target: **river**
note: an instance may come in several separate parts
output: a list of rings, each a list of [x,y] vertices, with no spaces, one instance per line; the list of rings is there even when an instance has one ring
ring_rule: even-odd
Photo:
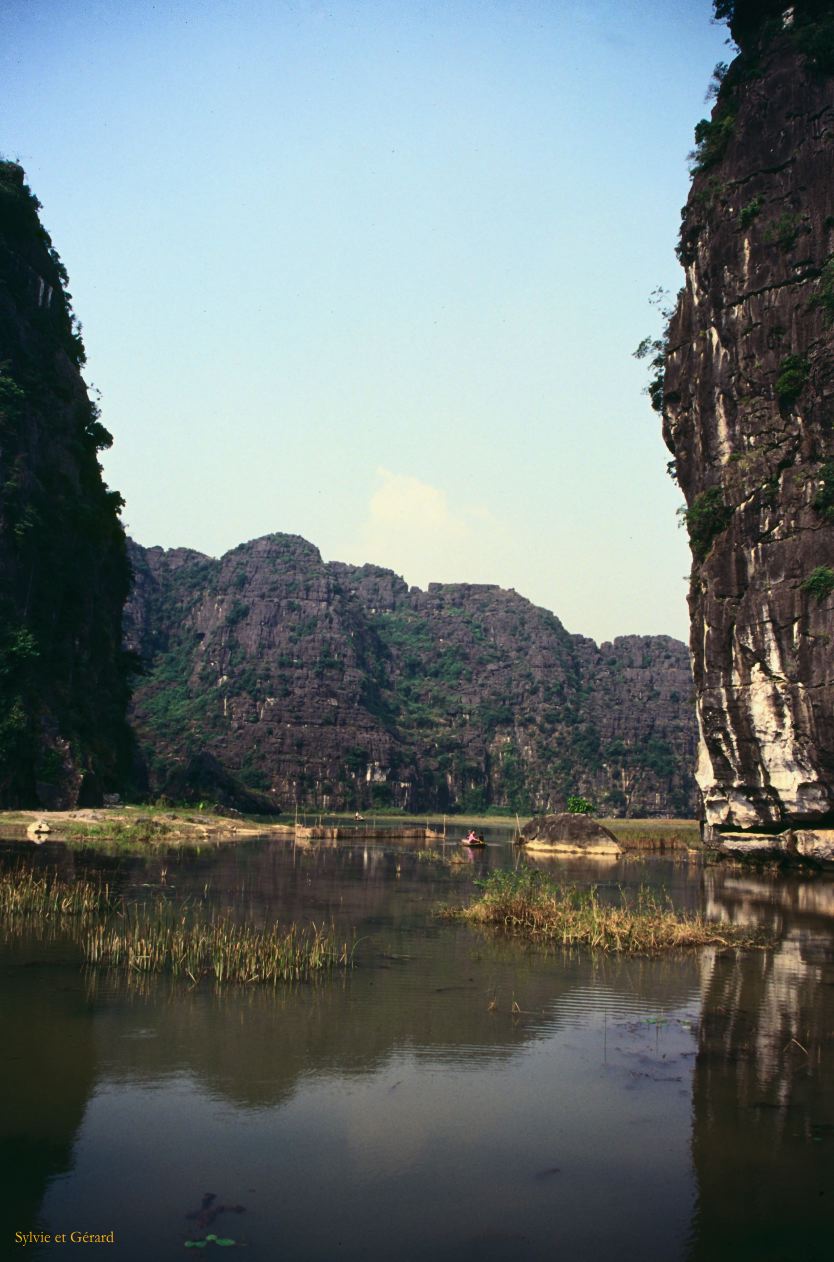
[[[251,921],[330,921],[357,940],[355,969],[328,981],[286,989],[199,986],[85,970],[69,937],[5,935],[0,950],[3,1232],[9,1256],[64,1257],[72,1233],[115,1234],[103,1257],[160,1262],[239,1248],[250,1262],[537,1260],[583,1262],[810,1262],[830,1258],[834,1186],[834,885],[828,877],[766,875],[663,859],[542,862],[552,873],[613,889],[647,883],[664,888],[677,906],[770,927],[778,944],[767,952],[700,951],[657,959],[614,958],[528,947],[435,915],[438,906],[470,898],[479,873],[515,862],[509,841],[496,832],[486,850],[454,864],[427,859],[416,842],[296,845],[266,840],[147,858],[113,859],[54,846],[4,846],[2,860],[58,867],[66,875],[103,870],[129,897],[157,889],[217,904]],[[54,1239],[40,1246],[15,1244],[15,1233],[46,1232]]]

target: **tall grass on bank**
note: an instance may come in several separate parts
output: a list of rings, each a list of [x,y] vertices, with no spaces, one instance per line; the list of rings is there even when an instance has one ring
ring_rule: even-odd
[[[653,819],[604,819],[599,821],[612,832],[627,849],[634,848],[638,850],[667,852],[671,851],[699,853],[702,849],[699,825],[692,820]]]
[[[670,949],[708,945],[731,946],[763,946],[763,940],[748,929],[723,922],[710,922],[700,916],[679,914],[644,886],[629,901],[622,890],[617,904],[602,902],[596,887],[585,889],[557,884],[538,869],[526,868],[515,871],[496,871],[479,883],[483,894],[467,908],[450,909],[444,914],[478,924],[490,925],[529,940],[568,946],[585,945],[604,951],[651,955]]]
[[[229,982],[271,984],[300,982],[352,965],[353,946],[338,942],[332,927],[291,925],[287,930],[275,925],[261,929],[241,923],[222,913],[209,914],[201,905],[174,902],[160,895],[141,903],[115,898],[108,885],[83,879],[67,882],[53,872],[40,875],[21,867],[0,874],[0,910],[7,933],[30,932],[33,925],[51,928],[58,924],[80,947],[87,964],[148,974],[166,973],[196,982],[206,977],[218,984]]]

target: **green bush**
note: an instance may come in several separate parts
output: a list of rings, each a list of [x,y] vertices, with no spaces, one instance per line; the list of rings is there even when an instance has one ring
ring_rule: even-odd
[[[249,613],[249,605],[236,598],[232,602],[227,617],[227,625],[231,628],[245,620]]]
[[[652,373],[649,383],[644,392],[649,395],[652,408],[659,413],[663,413],[665,366],[667,350],[667,339],[653,339],[648,337],[643,339],[633,353],[633,357],[641,360],[649,358],[649,366]]]
[[[576,795],[572,795],[567,798],[566,808],[568,813],[589,815],[593,813],[594,808],[592,803],[584,797]]]
[[[834,591],[834,570],[826,566],[819,566],[814,569],[801,585],[801,589],[821,602]]]
[[[483,812],[487,805],[486,792],[483,786],[471,786],[463,790],[459,803],[461,811],[465,814],[479,814]]]
[[[733,132],[735,121],[735,114],[725,113],[712,120],[701,119],[695,127],[695,147],[688,156],[691,163],[693,174],[705,171],[716,164],[723,156]]]
[[[742,227],[747,227],[760,214],[762,207],[762,199],[757,197],[741,209],[739,216],[739,222]]]
[[[770,244],[776,244],[783,250],[787,252],[793,249],[800,234],[808,231],[808,226],[798,214],[786,210],[779,218],[769,225],[765,233],[765,241]]]
[[[812,305],[822,307],[828,323],[834,322],[834,255],[827,260],[820,273],[818,290],[812,301]]]
[[[813,508],[827,521],[834,522],[834,462],[827,462],[820,467],[817,477],[823,484],[812,502]]]
[[[834,16],[821,16],[800,22],[795,31],[794,39],[801,52],[808,58],[816,70],[825,74],[834,73]]]
[[[733,510],[724,503],[721,487],[712,487],[697,496],[691,505],[677,510],[682,523],[686,526],[692,551],[697,560],[704,561],[709,552],[716,537],[726,529],[732,517]]]
[[[810,365],[807,359],[799,355],[793,354],[784,358],[779,365],[779,373],[775,385],[775,392],[780,403],[790,407],[799,396],[808,380],[810,373]]]

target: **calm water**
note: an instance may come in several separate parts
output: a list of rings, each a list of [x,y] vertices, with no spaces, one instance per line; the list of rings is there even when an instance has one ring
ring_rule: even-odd
[[[161,886],[234,908],[249,919],[326,920],[360,937],[355,971],[346,978],[291,991],[214,990],[155,980],[132,987],[108,974],[87,974],[67,940],[31,941],[0,947],[3,1209],[1,1254],[60,1258],[70,1246],[14,1247],[14,1232],[116,1232],[104,1256],[160,1261],[215,1254],[217,1244],[185,1252],[185,1242],[211,1233],[237,1241],[251,1260],[536,1259],[605,1262],[756,1262],[831,1259],[834,1190],[834,882],[823,878],[770,878],[670,862],[544,863],[580,882],[664,885],[678,906],[772,926],[780,944],[768,953],[702,953],[658,960],[618,960],[526,949],[431,915],[437,904],[466,898],[479,871],[513,862],[510,846],[496,842],[461,869],[419,861],[414,846],[368,845],[301,848],[269,841],[169,859],[108,861],[44,846],[32,861],[81,872],[102,864],[128,893]],[[4,862],[26,850],[6,848]]]

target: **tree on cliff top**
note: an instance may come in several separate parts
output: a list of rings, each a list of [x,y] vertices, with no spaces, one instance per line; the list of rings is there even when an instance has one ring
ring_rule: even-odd
[[[712,0],[716,20],[727,22],[734,41],[743,49],[751,43],[763,28],[775,19],[782,19],[790,13],[797,24],[812,23],[825,18],[834,19],[834,3],[830,0],[797,0],[792,4],[787,0]]]

